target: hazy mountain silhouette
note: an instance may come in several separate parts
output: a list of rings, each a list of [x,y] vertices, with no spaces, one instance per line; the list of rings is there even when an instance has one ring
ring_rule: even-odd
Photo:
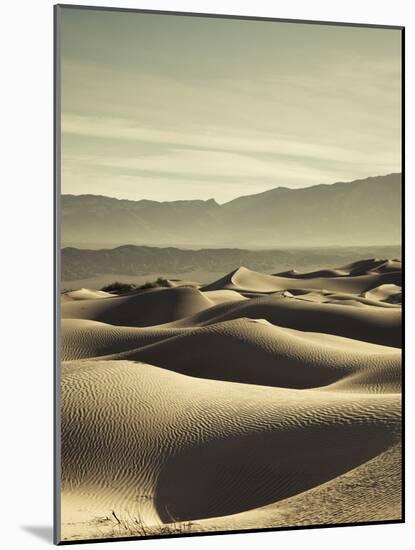
[[[110,247],[125,244],[166,245],[207,247],[243,246],[249,248],[299,246],[327,246],[340,244],[344,246],[399,244],[401,236],[401,174],[397,173],[348,182],[341,182],[298,189],[279,187],[257,194],[240,197],[221,205],[212,200],[184,200],[169,202],[120,200],[103,196],[87,195],[62,195],[62,244],[93,247],[99,243]]]

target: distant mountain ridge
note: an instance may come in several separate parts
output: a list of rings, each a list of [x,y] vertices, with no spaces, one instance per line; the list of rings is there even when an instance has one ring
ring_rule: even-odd
[[[347,182],[341,182],[298,189],[279,187],[261,193],[239,197],[220,206],[214,199],[205,200],[182,200],[167,202],[159,202],[145,199],[137,201],[92,195],[62,195],[61,202],[62,224],[62,245],[93,246],[97,243],[105,243],[109,246],[129,244],[159,246],[163,245],[209,247],[242,247],[255,248],[297,246],[345,246],[399,244],[401,237],[401,173],[397,173]]]

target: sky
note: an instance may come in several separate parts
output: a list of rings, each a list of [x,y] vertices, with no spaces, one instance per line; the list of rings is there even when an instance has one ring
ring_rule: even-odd
[[[399,30],[162,15],[63,8],[61,33],[62,175],[62,193],[103,195],[134,200],[148,199],[164,201],[214,198],[219,203],[280,186],[295,188],[397,172],[401,169],[401,34]]]

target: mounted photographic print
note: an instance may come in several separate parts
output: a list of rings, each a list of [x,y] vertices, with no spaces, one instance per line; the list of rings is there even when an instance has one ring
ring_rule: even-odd
[[[55,7],[55,190],[56,196],[55,543],[63,543],[394,522],[402,522],[401,343],[402,266],[403,28],[396,27],[60,5]]]

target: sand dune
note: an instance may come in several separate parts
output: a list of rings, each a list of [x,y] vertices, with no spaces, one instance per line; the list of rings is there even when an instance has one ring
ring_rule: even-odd
[[[346,276],[350,274],[346,271],[344,271],[337,269],[320,269],[322,270],[311,271],[313,272],[302,273],[295,270],[290,270],[283,272],[273,274],[273,276],[278,277],[292,278],[301,279],[305,278],[328,277],[332,278],[337,277]]]
[[[401,309],[400,262],[371,259],[332,269],[323,269],[304,274],[292,271],[272,276],[240,268],[201,289],[181,287],[135,291],[118,297],[86,289],[63,294],[61,340],[62,376],[62,533],[65,540],[182,532],[356,522],[401,518],[400,418],[401,414]]]
[[[358,294],[369,290],[383,284],[401,284],[401,275],[400,271],[395,270],[378,273],[373,271],[365,273],[361,275],[328,277],[324,276],[305,275],[300,278],[297,277],[269,275],[252,271],[244,267],[240,267],[235,271],[218,280],[202,288],[201,291],[227,289],[244,293],[245,292],[269,293],[284,290],[290,290],[290,288],[300,288],[328,290],[337,292],[354,293]]]
[[[392,259],[394,260],[373,258],[374,259],[362,260],[348,264],[339,268],[339,269],[348,272],[352,276],[360,275],[365,274],[372,272],[376,273],[395,272],[402,272],[402,264],[400,260]]]
[[[305,273],[302,273],[295,270],[291,270],[275,274],[276,276],[306,279],[321,277],[329,278],[336,277],[341,277],[360,276],[375,273],[388,273],[401,272],[402,268],[401,262],[398,260],[382,260],[375,258],[371,259],[363,260],[347,264],[337,268],[327,268]]]
[[[99,290],[83,288],[82,289],[71,291],[64,293],[64,296],[73,300],[88,300],[102,298],[106,298],[113,297],[113,295],[107,292]]]
[[[399,438],[399,396],[391,394],[350,394],[277,389],[192,378],[147,365],[124,361],[84,362],[65,363],[62,368],[62,441],[64,537],[73,534],[71,510],[75,501],[78,510],[84,508],[89,522],[88,509],[110,516],[113,509],[118,517],[139,515],[149,523],[191,520],[234,514],[285,499],[328,481],[365,462],[391,447]],[[296,523],[296,517],[290,517],[286,524]]]
[[[274,326],[265,321],[249,319],[238,319],[191,330],[172,337],[168,332],[168,337],[129,351],[113,354],[107,359],[126,359],[148,363],[196,377],[289,388],[313,388],[327,385],[358,374],[373,380],[382,380],[381,375],[387,372],[393,383],[399,386],[400,376],[400,351],[392,348],[370,344],[363,345],[352,340],[319,334],[310,334]]]
[[[119,327],[99,322],[82,319],[63,319],[61,326],[61,357],[63,361],[108,355],[139,347],[144,346],[182,334],[186,331],[186,329],[162,328],[155,328]]]
[[[391,301],[393,303],[401,303],[401,287],[394,284],[383,284],[374,288],[369,291],[365,292],[364,296],[369,299],[376,300],[383,302]]]
[[[168,325],[177,327],[192,326],[215,323],[245,317],[256,319],[265,319],[274,325],[306,331],[318,332],[337,335],[380,344],[399,347],[401,343],[401,311],[397,308],[368,307],[364,308],[348,307],[343,303],[322,303],[284,295],[263,296],[234,304],[220,304]]]
[[[384,301],[358,296],[352,294],[340,293],[331,293],[326,295],[324,301],[328,303],[336,303],[346,305],[346,304],[353,305],[360,307],[365,306],[371,306],[387,308],[396,307],[396,308],[400,307],[399,304],[388,303]],[[402,287],[396,287],[400,289]]]
[[[216,290],[212,291],[207,291],[203,293],[215,306],[222,303],[235,302],[242,301],[247,299],[246,297],[235,291],[229,290]]]
[[[401,477],[401,445],[396,445],[363,464],[323,484],[294,496],[267,506],[220,518],[212,518],[199,521],[199,529],[208,530],[235,530],[262,527],[284,527],[288,525],[304,526],[311,525],[325,525],[335,523],[348,523],[393,520],[400,519],[402,506]]]
[[[62,306],[62,318],[73,318],[94,320],[117,325],[140,326],[149,326],[173,321],[211,307],[214,303],[197,289],[193,288],[179,288],[154,289],[130,294],[126,296],[113,297],[105,300],[85,300],[75,303],[65,302]]]
[[[322,332],[392,346],[401,346],[401,309],[388,304],[384,307],[378,307],[379,302],[351,295],[320,296],[314,292],[303,293],[297,296],[286,292],[244,299],[234,292],[229,295],[225,291],[203,292],[193,288],[172,288],[170,289],[154,290],[112,298],[66,302],[62,303],[62,318],[88,319],[116,325],[143,327],[170,323],[170,327],[192,327],[203,324],[211,324],[244,317],[256,319],[265,319],[275,325],[306,331]],[[343,307],[349,305],[373,305],[372,308]]]

